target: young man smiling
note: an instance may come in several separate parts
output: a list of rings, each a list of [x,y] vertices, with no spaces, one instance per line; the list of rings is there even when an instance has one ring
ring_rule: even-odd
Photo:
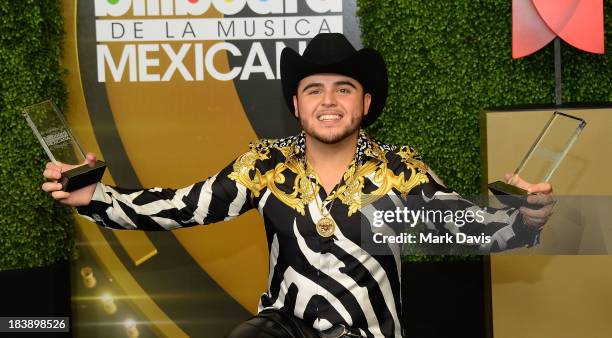
[[[479,208],[438,183],[412,148],[392,146],[372,140],[362,129],[375,121],[382,111],[387,94],[387,75],[385,63],[379,53],[371,49],[355,50],[342,34],[319,34],[310,43],[302,56],[287,47],[280,56],[283,93],[291,113],[298,118],[303,131],[298,135],[278,140],[259,140],[251,144],[250,149],[212,177],[181,189],[161,189],[127,190],[98,183],[70,193],[64,192],[57,181],[70,166],[48,163],[43,175],[50,180],[41,187],[62,203],[76,207],[80,214],[101,225],[112,229],[167,230],[230,219],[256,207],[264,219],[270,254],[269,289],[261,296],[258,314],[234,329],[228,337],[402,337],[401,316],[399,250],[392,248],[385,254],[375,254],[363,249],[363,239],[372,234],[371,223],[366,214],[374,204],[362,203],[362,195],[379,196],[377,202],[398,199],[409,205],[437,210],[473,210]],[[466,232],[491,236],[492,242],[477,247],[484,252],[537,244],[540,229],[551,213],[551,186],[546,183],[531,185],[521,181],[522,187],[534,194],[528,202],[545,205],[537,210],[508,208],[496,210],[480,208],[485,220],[462,225],[440,222],[431,225],[436,231],[456,233]],[[88,162],[95,162],[95,156],[88,153]]]
[[[369,108],[371,100],[371,94],[364,92],[363,86],[356,80],[344,75],[323,73],[307,76],[299,82],[296,94],[293,98],[295,113],[305,134],[306,158],[314,170],[318,174],[319,182],[325,190],[329,194],[334,186],[339,182],[355,154],[355,149],[362,120]]]

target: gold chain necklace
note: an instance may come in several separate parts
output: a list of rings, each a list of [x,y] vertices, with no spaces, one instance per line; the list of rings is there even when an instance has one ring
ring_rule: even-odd
[[[317,233],[321,236],[326,238],[332,236],[335,232],[337,226],[335,222],[331,217],[331,210],[335,201],[338,196],[337,189],[334,197],[332,198],[329,210],[326,209],[324,203],[319,204],[318,198],[318,194],[316,192],[316,186],[314,181],[310,181],[313,191],[314,199],[322,217],[317,221],[316,226]],[[353,169],[352,180],[355,180],[354,176],[356,171],[356,163],[353,163]],[[349,184],[349,182],[345,182],[345,186]],[[308,168],[307,164],[304,165]],[[308,170],[305,171],[308,172]]]
[[[330,217],[333,204],[337,196],[332,199],[331,204],[329,210],[325,209],[325,205],[319,205],[318,196],[316,192],[316,188],[315,183],[311,181],[311,185],[313,186],[313,190],[315,201],[320,212],[322,216],[316,224],[316,229],[318,234],[323,237],[329,237],[333,235],[335,231],[336,225],[335,221]]]

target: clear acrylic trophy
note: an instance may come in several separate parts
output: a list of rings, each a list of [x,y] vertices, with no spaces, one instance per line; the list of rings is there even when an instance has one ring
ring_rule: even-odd
[[[66,123],[61,112],[50,100],[23,108],[24,117],[41,144],[51,161],[57,164],[61,163],[79,166],[62,173],[63,174],[59,181],[62,185],[62,190],[69,192],[100,181],[104,173],[106,166],[105,162],[99,160],[92,166],[84,165],[86,158],[83,149],[74,137]]]
[[[586,125],[586,123],[583,119],[560,112],[554,112],[542,131],[521,162],[508,182],[498,181],[488,184],[489,189],[504,204],[517,207],[527,204],[526,200],[528,195],[527,191],[516,186],[517,182],[521,179],[529,183],[535,183],[548,182],[563,160]]]

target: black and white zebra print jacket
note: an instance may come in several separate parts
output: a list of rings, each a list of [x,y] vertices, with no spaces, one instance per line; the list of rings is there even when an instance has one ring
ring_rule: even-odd
[[[480,209],[486,216],[484,222],[458,225],[441,222],[428,225],[440,232],[481,233],[491,237],[491,243],[478,246],[483,252],[538,244],[539,232],[525,232],[518,210],[512,208],[500,209],[480,208],[438,183],[412,148],[392,146],[375,141],[362,131],[359,136],[356,154],[340,183],[328,195],[318,182],[315,173],[305,161],[305,138],[302,134],[278,140],[265,139],[252,143],[249,150],[212,177],[181,189],[155,188],[139,190],[130,190],[98,184],[90,205],[76,208],[81,215],[107,228],[143,230],[167,230],[228,220],[254,208],[263,216],[270,255],[268,290],[260,298],[259,309],[272,308],[284,309],[320,331],[339,324],[359,329],[363,337],[401,337],[400,250],[392,249],[386,254],[370,254],[362,248],[363,224],[369,224],[362,205],[363,194],[397,198],[409,202],[413,200],[434,209]],[[321,218],[322,205],[337,225],[332,237],[321,237],[314,226]]]

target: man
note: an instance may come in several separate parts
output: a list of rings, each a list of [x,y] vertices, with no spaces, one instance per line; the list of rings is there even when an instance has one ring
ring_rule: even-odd
[[[412,148],[383,144],[368,137],[361,128],[370,125],[381,114],[387,94],[387,75],[385,63],[379,53],[371,49],[355,50],[342,34],[319,34],[308,45],[302,57],[291,49],[285,49],[281,56],[281,72],[284,97],[291,111],[299,121],[303,130],[299,135],[277,140],[260,140],[251,144],[250,149],[214,176],[182,189],[163,189],[127,190],[98,183],[70,193],[63,192],[57,181],[70,166],[48,163],[43,175],[52,182],[43,183],[43,189],[65,204],[75,206],[80,214],[103,226],[114,229],[169,230],[181,227],[212,223],[233,218],[252,208],[257,208],[264,218],[270,253],[269,289],[260,297],[259,314],[231,331],[230,337],[401,337],[400,267],[397,250],[393,255],[370,254],[362,248],[362,196],[366,194],[386,198],[396,197],[413,207],[422,206],[437,210],[459,210],[478,208],[438,183]],[[439,231],[479,233],[490,235],[492,242],[479,248],[485,251],[532,245],[537,241],[539,230],[550,214],[551,186],[547,184],[529,185],[521,181],[522,187],[538,195],[530,196],[530,202],[547,205],[538,210],[508,208],[499,210],[481,209],[486,220],[462,226],[439,222],[429,224]],[[87,162],[95,162],[94,154],[88,154]]]

